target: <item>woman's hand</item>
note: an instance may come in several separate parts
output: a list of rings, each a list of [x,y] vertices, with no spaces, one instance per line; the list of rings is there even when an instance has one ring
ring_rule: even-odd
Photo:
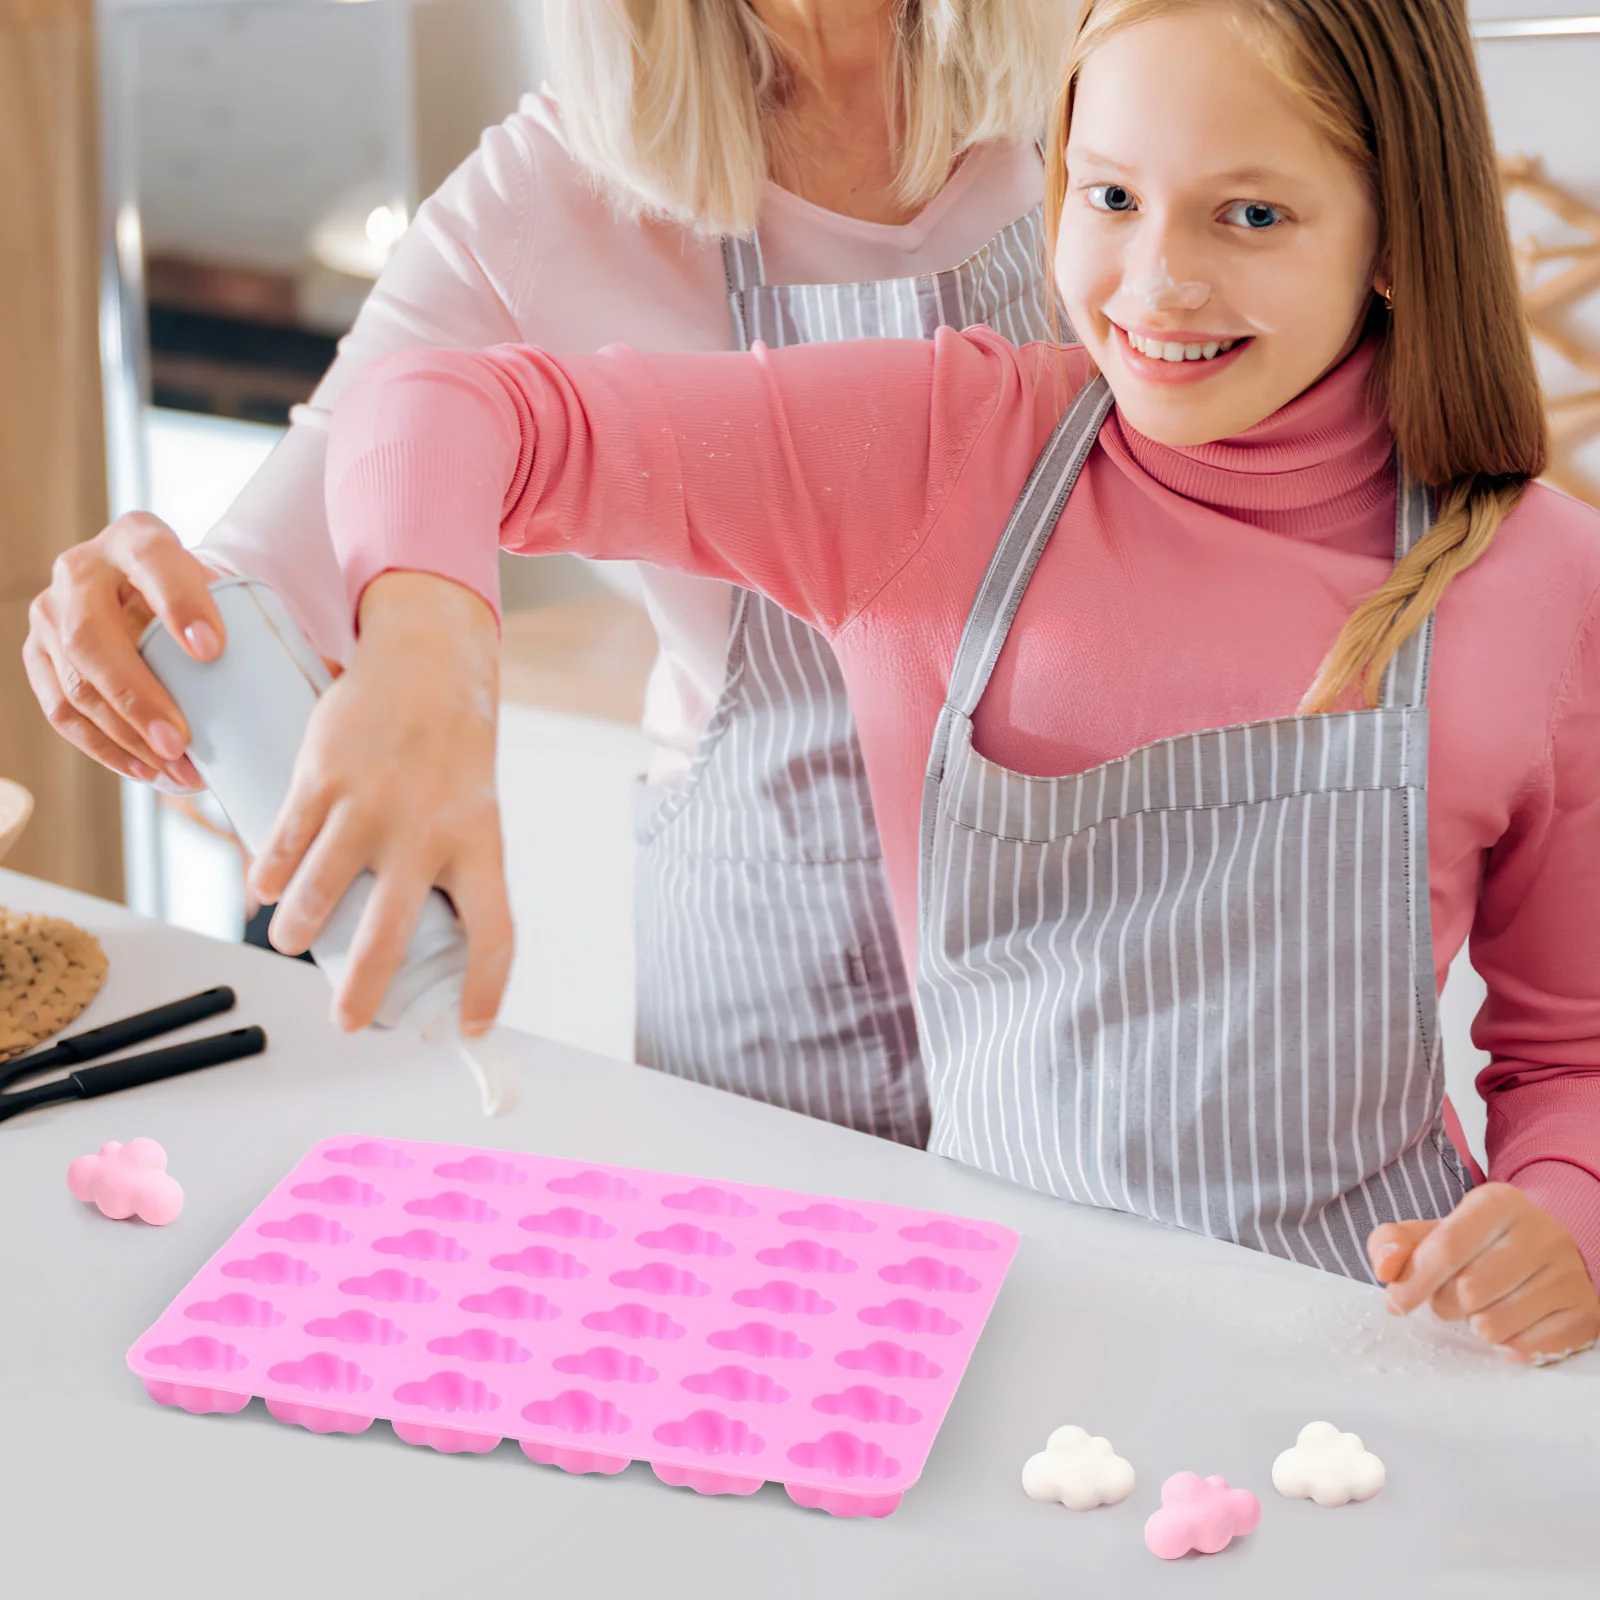
[[[1472,1331],[1518,1362],[1553,1360],[1587,1349],[1600,1340],[1600,1298],[1569,1229],[1510,1184],[1488,1183],[1470,1191],[1446,1219],[1385,1224],[1373,1230],[1366,1245],[1378,1281],[1387,1284],[1390,1309],[1405,1315],[1426,1302],[1443,1321],[1466,1321]]]
[[[451,896],[470,943],[461,1019],[467,1033],[486,1032],[498,1010],[511,963],[513,936],[504,878],[495,766],[500,645],[494,614],[480,598],[448,580],[412,573],[389,573],[369,584],[360,607],[361,634],[352,664],[321,699],[312,718],[275,831],[251,869],[250,887],[263,903],[278,902],[268,935],[277,948],[292,955],[307,949],[355,876],[369,867],[378,878],[350,952],[350,966],[334,1007],[339,1025],[352,1030],[369,1024],[402,961],[426,896],[436,884]]]
[[[219,656],[225,639],[222,621],[207,586],[215,575],[182,545],[168,525],[146,513],[131,513],[115,520],[97,536],[64,552],[55,562],[50,587],[33,600],[23,658],[30,685],[52,726],[89,756],[124,775],[147,782],[164,776],[183,790],[204,787],[185,752],[190,734],[182,714],[137,653],[137,639],[153,617],[159,617],[194,659],[207,662]]]

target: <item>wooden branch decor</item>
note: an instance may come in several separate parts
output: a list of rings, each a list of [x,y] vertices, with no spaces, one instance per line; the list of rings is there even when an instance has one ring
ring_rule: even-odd
[[[1600,508],[1600,479],[1578,459],[1586,447],[1600,440],[1600,336],[1583,328],[1572,316],[1574,306],[1600,293],[1600,209],[1547,178],[1539,158],[1505,157],[1500,164],[1506,194],[1523,193],[1578,236],[1550,243],[1533,234],[1516,241],[1516,252],[1533,339],[1579,375],[1579,388],[1547,398],[1551,432],[1551,462],[1545,478],[1556,486]]]

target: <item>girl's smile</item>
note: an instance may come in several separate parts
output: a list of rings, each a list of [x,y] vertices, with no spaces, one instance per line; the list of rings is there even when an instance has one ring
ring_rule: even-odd
[[[1145,382],[1170,385],[1197,384],[1228,370],[1242,356],[1253,341],[1252,336],[1238,337],[1206,332],[1124,327],[1107,319],[1114,338],[1114,349],[1131,375]]]

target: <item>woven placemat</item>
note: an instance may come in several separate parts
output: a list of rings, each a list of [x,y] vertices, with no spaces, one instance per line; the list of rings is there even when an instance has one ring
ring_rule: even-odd
[[[76,1018],[94,998],[105,980],[108,962],[101,945],[93,935],[64,920],[41,915],[15,912],[0,907],[0,1063],[52,1037]]]

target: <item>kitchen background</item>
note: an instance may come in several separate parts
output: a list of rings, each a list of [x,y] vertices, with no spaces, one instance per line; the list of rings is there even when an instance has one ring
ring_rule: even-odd
[[[278,440],[291,405],[307,395],[422,197],[542,78],[538,0],[100,0],[106,258],[101,336],[112,512],[146,506],[196,543]],[[508,565],[501,787],[519,951],[504,1015],[511,1024],[614,1056],[631,1057],[633,990],[631,788],[646,755],[636,724],[654,641],[624,571],[600,574],[567,557]],[[1560,447],[1553,478],[1600,505],[1600,19],[1595,0],[1472,0],[1485,79],[1508,176],[1512,229],[1525,245],[1527,281]],[[244,913],[240,857],[217,813],[124,784],[122,802],[126,894],[135,908],[222,938],[238,938]],[[1481,1154],[1481,1105],[1469,1082],[1481,1061],[1466,1034],[1482,988],[1463,959],[1446,989],[1447,1057],[1462,1117]]]

